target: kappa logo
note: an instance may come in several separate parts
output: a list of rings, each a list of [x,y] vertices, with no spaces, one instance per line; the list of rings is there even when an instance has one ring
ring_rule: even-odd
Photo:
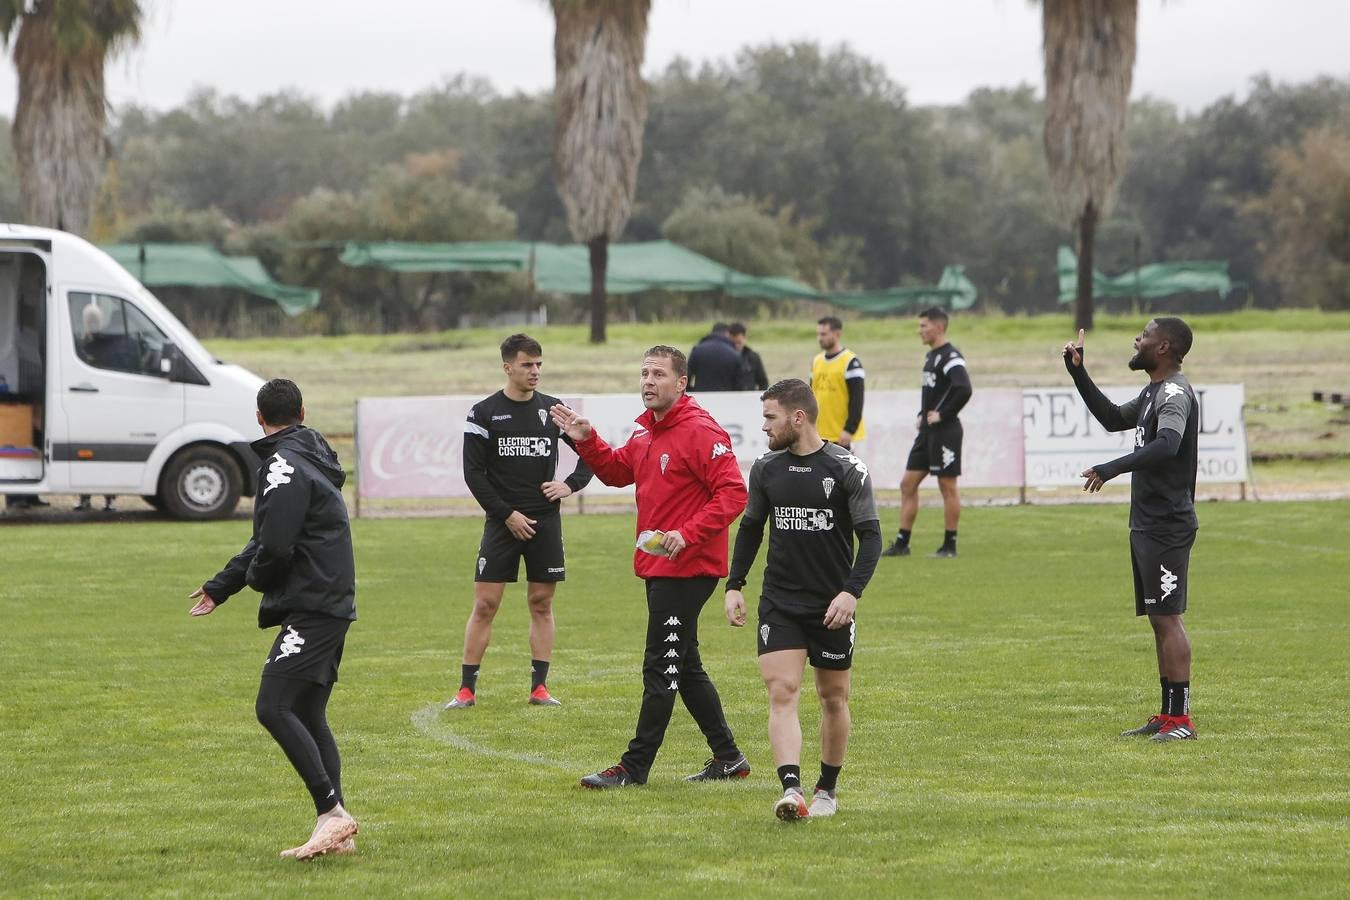
[[[544,409],[540,408],[537,412],[541,425],[542,426],[547,423],[548,416],[548,412]]]
[[[1163,389],[1167,399],[1173,398],[1184,393],[1184,388],[1178,384],[1170,382],[1165,382]]]
[[[670,459],[670,455],[664,452],[659,459],[659,464],[662,475],[665,475]]]
[[[672,664],[667,667],[663,674],[670,675],[678,675],[678,668]]]
[[[291,479],[288,476],[294,473],[295,469],[277,452],[269,465],[267,477],[268,486],[263,492],[265,496],[279,486],[290,483]]]
[[[287,633],[283,637],[277,655],[274,659],[282,659],[301,653],[306,640],[291,626],[287,624],[286,629]]]
[[[500,414],[496,415],[493,415],[491,420],[494,422],[499,421],[510,420],[513,418],[512,414]]]
[[[869,474],[869,470],[865,463],[858,457],[850,453],[842,458],[843,462],[854,467],[859,473],[861,477],[860,484],[865,484]]]
[[[667,626],[678,626],[682,624],[681,620],[675,616],[670,616],[663,624]]]
[[[1164,566],[1160,565],[1161,576],[1160,583],[1163,593],[1162,600],[1166,601],[1170,595],[1176,588],[1178,581],[1178,577]]]
[[[847,654],[837,654],[821,650],[821,656],[826,659],[839,660],[843,660],[847,658]]]
[[[792,473],[810,473],[813,471],[811,466],[802,466],[788,465],[788,471]]]
[[[677,681],[671,680],[668,687],[668,690],[673,691],[678,691],[679,687]]]
[[[486,558],[479,556],[477,563],[477,568],[478,574],[482,574],[485,568],[487,562]]]
[[[669,633],[664,642],[669,643],[679,643],[679,638],[677,634],[673,632]]]
[[[717,442],[712,446],[711,458],[715,459],[722,455],[731,452],[729,447],[725,444],[721,442]]]
[[[770,626],[766,624],[760,625],[760,638],[762,644],[767,645],[768,638],[770,631]]]
[[[670,648],[665,655],[665,658],[678,658],[678,653],[674,648]]]
[[[949,467],[954,463],[956,456],[953,450],[945,446],[941,446],[942,458],[942,466],[944,469]]]
[[[822,486],[826,500],[830,497],[836,482],[832,477],[827,477],[821,480]]]

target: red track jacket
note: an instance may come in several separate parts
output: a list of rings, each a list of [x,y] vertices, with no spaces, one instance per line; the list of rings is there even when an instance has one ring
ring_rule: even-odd
[[[682,396],[659,423],[649,409],[635,420],[639,427],[622,448],[612,448],[593,431],[591,439],[577,443],[577,451],[603,483],[618,487],[636,483],[637,536],[643,530],[679,531],[688,545],[675,560],[634,550],[634,570],[639,577],[726,577],[728,569],[728,528],[747,504],[747,491],[727,432],[688,395]]]

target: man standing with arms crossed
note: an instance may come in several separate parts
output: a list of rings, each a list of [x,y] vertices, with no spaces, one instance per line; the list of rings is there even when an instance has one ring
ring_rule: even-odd
[[[765,523],[770,523],[769,552],[758,610],[760,668],[770,698],[769,736],[784,793],[773,808],[781,821],[836,814],[836,782],[843,764],[851,725],[849,697],[857,602],[873,573],[881,551],[880,527],[866,466],[846,449],[823,440],[816,430],[817,404],[808,386],[798,379],[777,382],[762,395],[764,423],[769,449],[752,466],[747,507],[738,530],[725,599],[725,612],[731,625],[742,628],[747,618],[742,590],[762,540]],[[797,705],[806,661],[814,668],[817,693],[821,704],[821,770],[809,808],[802,792],[800,765],[802,737]],[[853,535],[859,539],[855,557]]]
[[[311,793],[318,819],[308,842],[280,854],[304,861],[329,852],[353,852],[357,824],[344,807],[338,749],[326,718],[326,708],[337,678],[348,628],[356,617],[354,561],[348,516],[341,489],[346,477],[334,451],[319,432],[303,427],[305,412],[300,390],[291,380],[275,379],[264,384],[257,394],[257,419],[265,435],[250,445],[261,460],[251,539],[223,570],[189,596],[197,601],[188,613],[193,617],[207,616],[246,585],[263,593],[258,614],[259,628],[282,627],[264,664],[256,705],[256,717],[275,739]]]
[[[865,372],[859,358],[842,344],[842,321],[833,315],[818,319],[817,338],[822,351],[813,358],[810,385],[819,405],[818,431],[821,437],[848,448],[865,437],[863,414],[865,386]]]
[[[548,417],[548,409],[559,401],[537,391],[543,362],[541,344],[523,333],[509,336],[500,347],[505,388],[475,404],[464,425],[463,454],[465,481],[487,516],[476,560],[473,608],[465,628],[461,686],[445,708],[451,710],[475,706],[478,674],[507,583],[517,581],[521,557],[525,559],[530,620],[531,674],[530,705],[560,706],[546,685],[555,633],[552,603],[557,583],[565,579],[565,568],[560,501],[588,485],[592,474],[582,461],[565,481],[555,481],[559,438],[571,442]]]
[[[1084,367],[1083,331],[1063,349],[1065,364],[1088,409],[1107,431],[1134,429],[1134,452],[1084,470],[1085,492],[1096,493],[1109,479],[1131,471],[1130,541],[1137,616],[1147,616],[1153,630],[1162,698],[1161,711],[1141,726],[1123,732],[1121,736],[1149,736],[1155,743],[1195,739],[1197,734],[1189,714],[1191,649],[1182,618],[1187,607],[1189,558],[1198,527],[1194,504],[1198,456],[1199,410],[1194,390],[1179,368],[1194,339],[1191,330],[1181,318],[1161,317],[1151,320],[1134,342],[1135,352],[1128,368],[1148,373],[1149,383],[1135,399],[1117,407],[1097,388]]]
[[[918,331],[922,342],[931,348],[924,359],[921,408],[916,421],[918,434],[909,455],[901,485],[901,505],[900,528],[895,542],[883,552],[884,556],[910,556],[910,537],[918,509],[918,487],[927,474],[936,475],[944,507],[944,541],[933,555],[936,559],[957,557],[956,543],[960,513],[960,504],[957,481],[961,471],[963,428],[957,416],[973,394],[964,356],[946,338],[948,315],[943,309],[934,307],[920,313]]]
[[[698,617],[717,584],[727,573],[728,527],[745,507],[746,491],[727,432],[686,393],[687,374],[685,354],[671,346],[658,345],[647,351],[641,367],[640,392],[646,411],[637,419],[638,427],[623,447],[611,448],[582,417],[560,403],[551,408],[553,420],[576,444],[577,451],[603,483],[614,486],[636,485],[638,548],[634,555],[635,573],[645,581],[648,616],[643,671],[644,692],[635,735],[618,764],[581,779],[581,786],[598,790],[646,783],[679,695],[702,731],[713,755],[699,772],[687,777],[693,782],[747,777],[751,769],[726,722],[718,692],[702,665],[698,647]]]

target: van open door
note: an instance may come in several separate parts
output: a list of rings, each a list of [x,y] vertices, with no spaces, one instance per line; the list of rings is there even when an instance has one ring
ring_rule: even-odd
[[[43,447],[46,428],[47,271],[43,258],[34,252],[0,250],[0,491],[9,494],[33,493],[46,475]]]

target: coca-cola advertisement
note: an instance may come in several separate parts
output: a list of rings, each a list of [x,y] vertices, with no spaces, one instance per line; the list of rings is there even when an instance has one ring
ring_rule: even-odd
[[[385,397],[360,399],[355,410],[359,461],[358,489],[362,497],[377,498],[463,497],[469,493],[464,481],[462,452],[463,426],[476,399],[465,396],[442,396],[438,397]]]

